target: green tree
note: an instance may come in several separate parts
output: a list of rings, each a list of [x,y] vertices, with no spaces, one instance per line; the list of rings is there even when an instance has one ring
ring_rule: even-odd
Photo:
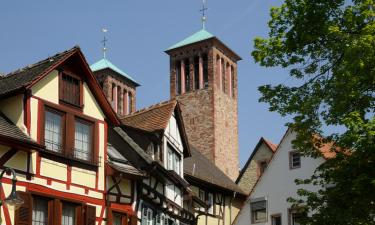
[[[297,137],[293,144],[302,154],[314,157],[321,156],[317,148],[326,142],[333,142],[337,147],[333,146],[332,151],[336,151],[336,157],[326,160],[315,172],[314,176],[307,180],[300,181],[296,183],[309,183],[326,187],[316,193],[301,189],[298,192],[300,198],[289,200],[304,210],[315,213],[302,223],[317,225],[375,224],[375,123],[374,119],[375,101],[375,0],[286,0],[283,4],[270,10],[271,19],[268,24],[270,30],[267,38],[258,38],[254,40],[255,50],[251,53],[256,62],[265,67],[282,67],[291,72],[289,74],[299,85],[278,84],[274,86],[266,85],[259,87],[262,96],[259,101],[269,103],[271,111],[277,111],[283,116],[292,116],[293,122],[289,124],[297,133]],[[324,139],[314,141],[312,136],[323,135],[323,129],[332,126],[339,126],[342,131],[327,133]]]

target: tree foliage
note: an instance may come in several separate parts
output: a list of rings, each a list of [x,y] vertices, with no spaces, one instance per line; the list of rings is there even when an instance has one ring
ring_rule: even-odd
[[[290,70],[289,75],[300,85],[281,84],[273,86],[268,84],[258,88],[262,94],[260,101],[269,103],[271,111],[278,111],[282,116],[291,115],[294,119],[290,125],[298,133],[293,145],[304,154],[315,158],[322,155],[317,149],[326,142],[336,143],[331,150],[337,152],[336,157],[326,160],[317,170],[312,178],[298,183],[309,183],[326,187],[316,193],[301,189],[298,194],[302,197],[291,201],[296,205],[314,214],[303,223],[316,225],[335,224],[340,225],[375,224],[375,123],[374,119],[375,109],[375,0],[286,0],[281,6],[272,8],[270,12],[271,18],[268,24],[270,30],[267,38],[256,38],[252,55],[256,62],[265,67],[280,67]],[[332,126],[340,126],[341,132],[331,132],[318,142],[313,141],[312,135],[323,135],[323,129]]]

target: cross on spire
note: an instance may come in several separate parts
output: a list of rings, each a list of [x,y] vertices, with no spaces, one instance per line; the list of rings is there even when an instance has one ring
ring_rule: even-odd
[[[208,9],[206,5],[207,5],[206,2],[206,0],[202,0],[202,9],[199,11],[202,12],[201,23],[202,21],[202,29],[205,29],[205,25],[207,17],[206,19],[206,12]]]
[[[103,40],[100,42],[103,43],[103,47],[102,49],[103,53],[103,57],[106,58],[106,51],[107,53],[106,42],[109,40],[107,39],[106,38],[106,33],[108,32],[107,28],[102,28],[102,31],[104,35]]]

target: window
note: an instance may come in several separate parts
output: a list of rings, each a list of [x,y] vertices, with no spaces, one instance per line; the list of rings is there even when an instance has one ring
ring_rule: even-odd
[[[207,197],[208,211],[209,214],[214,214],[214,198],[212,193],[208,193]]]
[[[145,206],[142,208],[142,212],[141,225],[153,225],[153,211],[152,209],[147,207],[148,206]]]
[[[204,54],[202,58],[203,58],[203,76],[204,88],[208,88],[209,84],[208,75],[208,58],[207,54]]]
[[[129,219],[130,220],[127,215],[122,213],[112,212],[112,224],[108,224],[111,225],[126,225],[130,224],[130,223]]]
[[[234,80],[235,82],[234,78],[235,74],[234,72],[234,68],[235,67],[231,66],[231,82],[230,80],[231,84],[231,92],[232,96],[230,97],[234,97],[235,96],[234,89],[234,84],[235,86]]]
[[[181,159],[180,155],[176,152],[170,144],[167,144],[168,157],[168,161],[167,168],[168,170],[172,170],[176,172],[176,173],[180,175]]]
[[[263,174],[267,167],[267,161],[260,161],[262,162],[258,162],[259,172],[259,176],[261,176]]]
[[[161,161],[163,161],[162,158],[162,151],[160,151],[160,147],[158,143],[154,142],[153,144],[152,142],[153,148],[153,159],[155,160],[163,162]]]
[[[267,220],[267,213],[266,204],[267,204],[266,200],[263,200],[259,201],[251,202],[251,213],[252,221],[253,223],[266,222]]]
[[[128,96],[128,107],[127,105],[129,114],[133,112],[132,109],[133,111],[132,105],[133,107],[133,97],[131,93],[129,91]]]
[[[90,161],[92,158],[92,125],[87,123],[80,120],[76,120],[75,123],[75,134],[74,153],[74,157],[78,159],[83,160]]]
[[[222,86],[221,86],[222,88],[222,90],[225,94],[226,90],[225,86],[226,84],[226,75],[225,64],[224,59],[221,59],[221,77],[222,81],[221,82]]]
[[[189,92],[191,90],[190,83],[191,78],[190,73],[190,64],[189,59],[186,59],[184,63],[185,69],[184,67],[185,73],[185,92]]]
[[[73,203],[59,200],[61,199],[42,197],[29,194],[31,193],[22,192],[18,192],[19,196],[25,201],[15,212],[15,218],[17,218],[15,225],[31,224],[32,225],[51,225],[51,221],[55,221],[62,225],[78,225],[83,224],[83,221],[86,221],[85,225],[95,225],[96,212],[96,208],[93,206],[86,205],[83,203]]]
[[[181,94],[181,61],[178,61],[176,64],[176,91],[177,95]]]
[[[199,88],[199,81],[200,83],[199,78],[199,57],[195,57],[194,60],[194,86],[195,90],[198,90]]]
[[[113,216],[113,225],[122,225],[122,218],[120,214],[114,213]]]
[[[71,104],[75,106],[81,106],[81,81],[77,77],[70,75],[65,74],[67,73],[62,73],[60,81],[60,98],[63,102]]]
[[[62,210],[62,212],[61,225],[76,225],[76,205],[75,205],[68,203],[63,203]]]
[[[201,201],[205,202],[206,200],[205,191],[201,189],[199,189],[199,196],[198,196]],[[205,211],[206,210],[202,207],[201,206],[199,210],[201,211]]]
[[[289,153],[289,159],[290,169],[294,169],[302,167],[301,166],[301,156],[299,152],[293,151]]]
[[[62,134],[63,130],[62,129],[63,125],[62,120],[62,114],[52,110],[48,109],[47,108],[45,115],[45,125],[44,132],[45,140],[44,140],[46,148],[47,149],[51,151],[61,153],[62,151]]]
[[[67,109],[67,106],[57,106],[51,103],[44,102],[44,119],[40,120],[41,134],[41,139],[47,148],[44,152],[45,157],[53,157],[53,160],[57,160],[62,163],[67,163],[68,159],[72,165],[77,166],[84,167],[88,169],[95,169],[99,161],[96,149],[99,147],[94,141],[95,134],[98,132],[94,125],[95,125],[95,120],[91,121],[90,118],[83,115],[77,110],[73,110]],[[53,107],[60,109],[58,110],[51,107]]]
[[[122,96],[121,94],[122,92],[120,87],[118,87],[117,94],[118,113],[119,114],[121,115],[123,112],[123,107],[124,109],[123,105],[123,101],[120,100],[122,100]]]
[[[48,225],[48,200],[40,198],[36,198],[33,202],[32,219],[32,225]]]
[[[290,219],[289,224],[292,225],[299,225],[301,224],[301,220],[305,217],[307,216],[303,213],[298,212],[295,210],[289,210],[289,221]]]
[[[271,225],[282,225],[281,216],[281,214],[276,214],[278,215],[272,215],[271,218]]]

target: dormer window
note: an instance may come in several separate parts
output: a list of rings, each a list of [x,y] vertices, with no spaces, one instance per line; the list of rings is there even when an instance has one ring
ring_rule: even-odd
[[[83,103],[82,102],[82,97],[81,99],[82,94],[81,92],[82,86],[80,78],[74,75],[65,73],[66,72],[62,72],[60,76],[60,91],[59,89],[60,97],[60,101],[64,102],[74,106],[81,107]]]
[[[167,144],[167,155],[168,159],[167,164],[167,168],[168,170],[172,170],[176,172],[176,173],[180,175],[181,159],[180,155],[178,154],[170,144]]]

